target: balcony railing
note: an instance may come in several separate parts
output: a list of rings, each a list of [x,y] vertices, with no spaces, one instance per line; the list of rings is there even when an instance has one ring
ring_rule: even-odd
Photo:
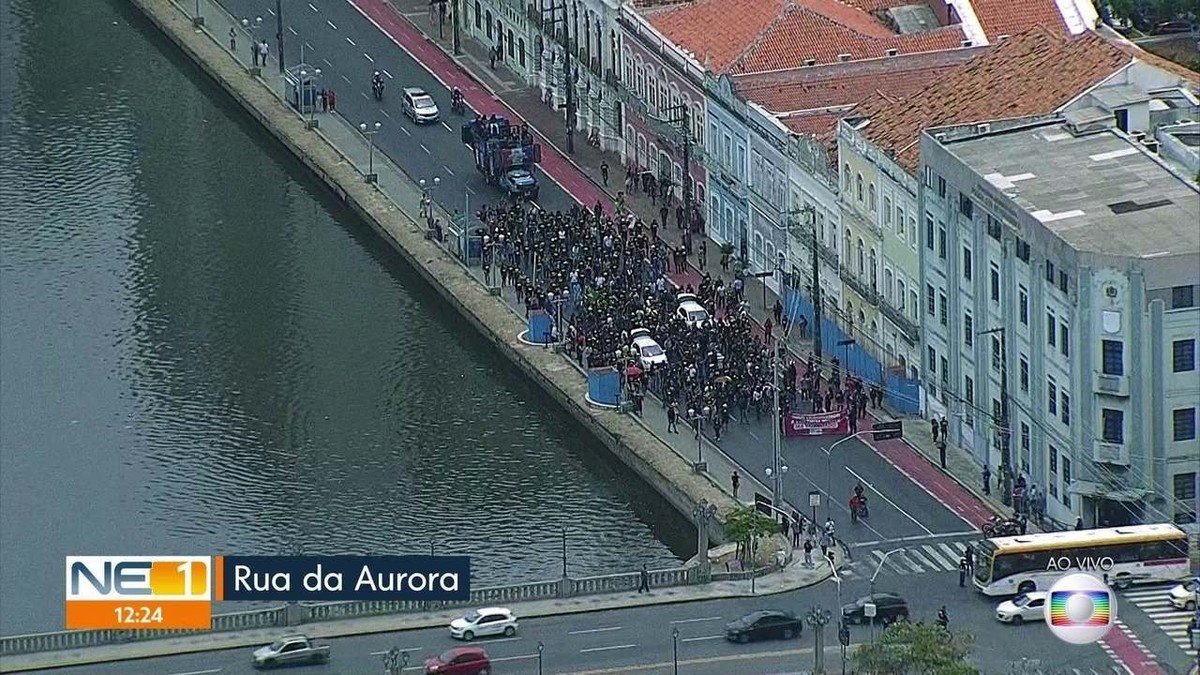
[[[888,301],[884,300],[879,303],[879,308],[884,315],[908,340],[910,344],[915,344],[919,338],[919,330],[915,323],[900,310],[894,307]]]
[[[854,208],[848,203],[844,201],[842,205],[842,220],[849,219],[862,228],[871,232],[877,236],[882,238],[882,228],[875,222],[873,218],[869,218]],[[842,195],[847,198],[850,195]]]
[[[874,306],[879,304],[879,297],[876,291],[865,282],[857,277],[848,268],[844,267],[840,270],[840,275],[844,282],[846,283],[866,301]]]

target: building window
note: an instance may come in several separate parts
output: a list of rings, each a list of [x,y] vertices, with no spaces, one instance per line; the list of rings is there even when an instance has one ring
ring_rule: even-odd
[[[1060,393],[1060,413],[1061,419],[1064,425],[1070,425],[1070,398],[1068,393],[1063,389]]]
[[[1002,241],[1002,229],[1000,221],[988,213],[986,220],[986,229],[988,236],[998,242]]]
[[[1069,489],[1072,479],[1071,472],[1071,463],[1069,458],[1063,456],[1062,463],[1062,479],[1063,483],[1062,498],[1062,502],[1065,506],[1070,507],[1070,493]]]
[[[974,381],[970,376],[964,376],[964,397],[966,405],[963,419],[965,424],[969,427],[973,427],[974,417]]]
[[[858,173],[856,176],[856,197],[857,201],[861,203],[864,197],[863,180],[862,174]]]
[[[883,204],[883,218],[885,227],[891,228],[893,221],[893,214],[891,200],[889,197],[884,197]]]
[[[1195,341],[1191,339],[1177,340],[1173,342],[1173,372],[1177,373],[1184,372],[1189,372],[1195,370]]]
[[[1048,412],[1053,416],[1057,416],[1057,412],[1058,392],[1056,384],[1052,377],[1048,377],[1047,390],[1047,402]]]
[[[919,319],[919,307],[918,294],[916,290],[912,290],[910,293],[910,305],[912,314],[914,319]]]
[[[939,198],[946,198],[946,189],[947,185],[945,179],[939,175],[937,178],[937,194]]]
[[[900,210],[896,223],[896,236],[902,241],[904,241],[906,237],[906,227],[903,210]]]
[[[1047,283],[1053,284],[1055,280],[1055,267],[1053,263],[1049,261],[1045,261],[1045,276]]]
[[[872,184],[868,186],[868,209],[873,215],[876,210],[876,193],[875,186]]]
[[[948,304],[946,295],[943,293],[939,293],[939,318],[941,325],[946,326],[948,325]]]
[[[1124,443],[1124,411],[1117,409],[1104,408],[1102,411],[1102,437],[1105,442],[1119,444]]]
[[[974,332],[973,319],[970,313],[968,312],[963,314],[963,339],[965,346],[969,347],[973,346],[974,340]]]
[[[1195,306],[1194,286],[1178,286],[1172,288],[1172,309],[1190,308]]]
[[[474,4],[475,14],[475,28],[478,29],[482,27],[482,10],[480,2],[477,0]]]
[[[932,317],[935,316],[935,291],[933,286],[927,283],[926,290],[926,306],[927,314]]]
[[[924,173],[924,182],[926,187],[933,188],[933,172],[930,166],[926,166]]]
[[[932,216],[927,213],[926,216],[925,226],[926,232],[926,245],[929,250],[933,252],[935,243],[934,224]]]
[[[939,226],[939,241],[938,252],[939,256],[942,260],[946,260],[947,256],[947,233],[944,226]]]
[[[1173,441],[1188,441],[1196,439],[1196,410],[1193,406],[1188,408],[1173,409]]]
[[[1196,490],[1196,472],[1191,473],[1175,474],[1173,478],[1174,513],[1173,521],[1177,524],[1183,525],[1197,523],[1197,515],[1195,510]]]
[[[1052,347],[1056,346],[1056,322],[1054,313],[1048,309],[1046,316],[1046,333],[1048,345]]]
[[[1060,323],[1060,330],[1059,347],[1061,354],[1065,357],[1070,357],[1070,350],[1069,346],[1070,342],[1069,335],[1069,326],[1065,323]]]
[[[1029,321],[1029,302],[1027,290],[1022,286],[1021,286],[1018,293],[1019,299],[1019,305],[1018,309],[1019,313],[1019,319],[1022,324],[1028,325]]]
[[[1108,375],[1123,375],[1123,342],[1115,340],[1102,340],[1102,373]]]
[[[1058,469],[1058,452],[1056,447],[1050,444],[1048,456],[1049,466],[1049,472],[1052,474],[1057,475]],[[1057,481],[1051,481],[1052,485]]]
[[[936,351],[934,347],[927,347],[927,369],[931,375],[936,374],[937,371],[936,366]]]
[[[994,263],[990,267],[990,289],[992,301],[999,303],[1001,298],[1001,288],[999,268]]]
[[[1026,356],[1023,353],[1019,358],[1019,379],[1020,389],[1025,392],[1029,392],[1029,363]]]
[[[1002,356],[1001,341],[999,337],[993,335],[991,339],[992,353],[992,369],[998,371],[1001,369],[1002,361]]]
[[[1016,255],[1018,259],[1026,263],[1028,263],[1030,259],[1030,245],[1025,241],[1017,238],[1016,245]]]
[[[969,220],[973,218],[973,204],[970,198],[960,192],[959,198],[960,203],[959,205],[960,213]]]
[[[964,246],[962,250],[962,271],[964,279],[971,280],[973,276],[973,266],[972,253],[970,249]]]

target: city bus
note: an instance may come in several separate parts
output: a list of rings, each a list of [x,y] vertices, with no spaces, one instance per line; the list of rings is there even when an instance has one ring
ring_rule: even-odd
[[[1100,529],[1044,533],[986,539],[976,545],[974,584],[977,590],[988,596],[1001,596],[1047,589],[1058,579],[1067,573],[1086,572],[1102,578],[1106,575],[1111,585],[1120,588],[1136,583],[1159,583],[1177,580],[1189,574],[1188,540],[1185,532],[1171,524],[1152,524]]]

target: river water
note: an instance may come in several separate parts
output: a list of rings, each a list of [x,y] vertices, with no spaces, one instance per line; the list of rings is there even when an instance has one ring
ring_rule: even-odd
[[[0,0],[0,443],[0,634],[61,630],[64,555],[279,553],[297,546],[310,553],[417,553],[430,550],[472,555],[475,584],[555,578],[561,573],[561,527],[568,527],[568,564],[572,575],[633,570],[643,564],[670,566],[694,550],[692,527],[496,353],[361,222],[337,205],[295,162],[132,9],[118,0]]]

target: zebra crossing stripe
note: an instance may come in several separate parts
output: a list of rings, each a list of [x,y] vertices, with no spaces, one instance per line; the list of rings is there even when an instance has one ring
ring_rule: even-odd
[[[936,565],[941,567],[948,571],[953,571],[957,569],[957,564],[952,564],[947,560],[931,545],[923,545],[922,547],[930,559],[934,561]]]
[[[960,549],[945,543],[939,543],[938,548],[946,553],[946,559],[953,562],[955,569],[957,569],[957,564],[959,559],[965,551],[965,545]]]
[[[883,564],[887,568],[901,575],[908,575],[907,571],[901,568],[894,563],[894,556],[890,559],[885,559],[885,552],[875,549],[872,552],[878,562]]]
[[[915,561],[913,555],[914,551],[907,549],[900,554],[897,557],[915,573],[920,574],[925,572],[924,566],[918,562],[919,558]]]

